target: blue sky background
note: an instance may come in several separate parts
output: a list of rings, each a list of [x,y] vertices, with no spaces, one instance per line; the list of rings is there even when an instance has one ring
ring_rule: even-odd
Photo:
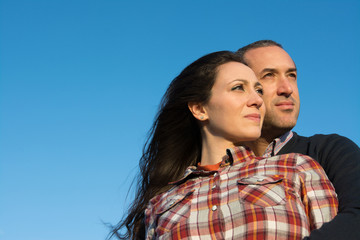
[[[95,240],[104,239],[108,232],[102,222],[117,223],[133,196],[126,197],[131,182],[137,171],[138,160],[148,131],[151,125],[161,97],[171,80],[187,65],[204,54],[220,50],[236,50],[240,47],[260,39],[272,39],[280,42],[296,62],[299,71],[298,80],[301,98],[301,111],[296,131],[307,136],[317,133],[338,133],[348,137],[360,146],[360,97],[359,93],[360,47],[360,1],[284,1],[214,1],[210,0],[182,1],[58,0],[0,0],[0,233],[0,239],[5,240]]]

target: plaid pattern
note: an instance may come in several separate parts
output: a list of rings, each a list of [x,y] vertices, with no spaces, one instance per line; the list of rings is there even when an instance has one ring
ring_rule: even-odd
[[[284,134],[278,138],[274,139],[268,146],[265,151],[263,155],[263,157],[271,157],[278,154],[278,153],[286,143],[287,144],[293,136],[293,132],[292,131],[288,131],[288,132]]]
[[[174,187],[168,191],[154,197],[149,203],[145,213],[146,239],[249,239],[253,240],[266,239],[303,239],[313,229],[319,228],[323,223],[331,220],[336,215],[338,203],[334,189],[320,165],[308,156],[297,154],[289,154],[276,156],[269,158],[256,157],[251,150],[244,147],[239,147],[232,149],[228,149],[218,171],[199,171],[193,166],[188,168],[183,178],[173,183]]]

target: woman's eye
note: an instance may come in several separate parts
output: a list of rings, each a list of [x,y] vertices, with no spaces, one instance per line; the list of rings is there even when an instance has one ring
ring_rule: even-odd
[[[256,89],[256,91],[258,94],[262,96],[263,94],[263,89],[259,88],[260,89]]]
[[[244,89],[243,85],[236,85],[238,86],[234,86],[231,90],[242,90],[243,91]]]

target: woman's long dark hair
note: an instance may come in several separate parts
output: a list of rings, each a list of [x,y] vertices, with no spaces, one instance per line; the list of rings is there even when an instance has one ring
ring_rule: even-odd
[[[187,167],[191,165],[195,165],[201,159],[201,135],[199,125],[188,108],[188,102],[202,103],[206,103],[209,99],[211,95],[211,90],[214,84],[218,67],[223,64],[230,62],[242,62],[240,57],[234,53],[229,51],[221,51],[208,54],[195,61],[188,66],[172,81],[163,97],[154,123],[151,129],[147,140],[143,150],[143,154],[140,160],[140,174],[137,183],[137,190],[136,197],[129,209],[128,213],[122,221],[116,226],[112,230],[110,237],[116,236],[120,239],[144,239],[145,232],[144,225],[144,211],[150,199],[160,193],[167,190],[168,183],[179,179],[184,173]],[[121,235],[120,231],[126,226],[126,233]]]

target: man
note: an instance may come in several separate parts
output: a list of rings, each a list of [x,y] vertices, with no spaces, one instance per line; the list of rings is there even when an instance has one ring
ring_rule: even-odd
[[[300,106],[299,94],[297,84],[297,70],[294,62],[280,44],[270,40],[261,40],[248,45],[238,50],[237,53],[242,57],[244,61],[255,73],[259,80],[263,84],[264,92],[263,98],[266,108],[266,114],[262,131],[262,136],[255,142],[248,144],[254,151],[258,155],[269,156],[294,152],[311,156],[321,164],[333,184],[338,195],[339,203],[339,211],[337,216],[330,222],[326,223],[319,229],[312,231],[309,237],[310,240],[325,239],[360,239],[360,150],[358,146],[350,140],[346,138],[335,134],[327,135],[322,135],[318,134],[310,137],[306,137],[300,136],[290,130],[295,126],[298,117]]]

